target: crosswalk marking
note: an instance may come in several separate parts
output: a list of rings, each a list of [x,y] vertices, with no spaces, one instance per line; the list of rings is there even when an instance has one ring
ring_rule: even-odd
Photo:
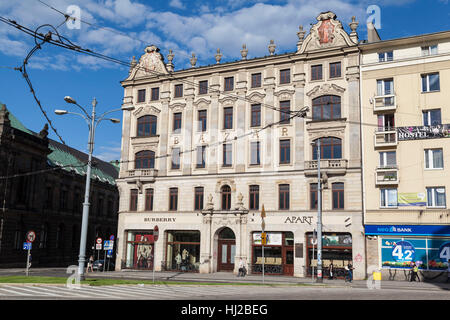
[[[32,295],[27,293],[17,292],[16,290],[8,289],[4,288],[6,287],[0,287],[0,290],[12,293],[15,295],[20,295],[29,296]],[[2,295],[0,292],[0,296]]]
[[[41,292],[38,290],[37,291],[32,289],[31,290],[32,286],[30,287],[24,288],[26,287],[21,286],[17,286],[16,288],[15,286],[15,289],[20,291],[31,292],[31,295],[37,295],[41,294],[45,295],[49,295],[49,293],[45,293]],[[7,287],[10,288],[12,287]]]

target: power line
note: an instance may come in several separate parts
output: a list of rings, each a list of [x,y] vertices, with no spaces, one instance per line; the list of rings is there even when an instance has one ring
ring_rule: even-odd
[[[75,165],[71,164],[71,165],[58,166],[53,168],[39,170],[16,174],[12,175],[0,176],[0,180],[9,179],[19,177],[28,176],[42,173],[46,173],[48,172],[66,168],[74,168],[83,167],[86,165]]]

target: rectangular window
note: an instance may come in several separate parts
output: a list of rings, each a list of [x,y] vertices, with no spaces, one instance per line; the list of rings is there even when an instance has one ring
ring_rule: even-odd
[[[281,101],[280,104],[280,124],[289,124],[291,115],[290,114],[290,101]]]
[[[234,88],[234,77],[226,77],[224,80],[224,91],[232,91]]]
[[[280,70],[280,84],[285,84],[290,83],[290,69],[283,69],[285,70]]]
[[[151,91],[151,100],[154,101],[159,100],[159,87],[155,87],[157,88],[152,88]]]
[[[199,94],[207,94],[208,92],[208,81],[206,80],[202,80],[204,81],[199,81]]]
[[[261,105],[259,104],[254,104],[252,105],[251,106],[251,127],[257,127],[261,125]]]
[[[169,210],[171,211],[175,211],[177,210],[178,198],[178,188],[170,188],[169,191]]]
[[[425,154],[425,168],[428,169],[443,169],[443,149],[441,148],[439,149],[426,149],[424,150]]]
[[[445,187],[427,187],[427,206],[430,207],[438,207],[442,208],[446,207]]]
[[[181,130],[182,120],[182,113],[174,113],[173,122],[173,131],[179,131]]]
[[[232,144],[223,144],[223,166],[232,166]]]
[[[393,79],[384,79],[380,80],[377,80],[377,95],[380,96],[390,95],[394,94],[393,87]],[[391,97],[385,97],[384,100],[384,105],[387,106],[393,106],[394,104],[394,97],[390,96]]]
[[[427,110],[422,112],[423,114],[423,125],[426,126],[434,126],[439,125],[442,123],[441,116],[441,110],[439,109],[435,109],[431,110]]]
[[[251,75],[251,87],[254,88],[261,87],[261,73],[256,73]]]
[[[322,78],[322,65],[313,65],[315,66],[311,66],[311,80],[321,80]]]
[[[251,160],[250,164],[253,165],[259,165],[260,163],[260,142],[258,141],[254,142],[251,142]]]
[[[257,185],[250,185],[249,188],[249,209],[252,210],[259,210],[259,186]]]
[[[233,127],[233,107],[226,107],[228,108],[224,108],[224,129],[232,129]]]
[[[317,183],[314,183],[310,184],[310,210],[317,209],[318,199]]]
[[[334,63],[330,63],[329,65],[330,71],[329,69],[330,74],[330,78],[342,77],[341,76],[341,62],[338,62]]]
[[[393,61],[393,51],[387,51],[389,52],[384,52],[378,53],[379,58],[379,62]]]
[[[333,207],[333,209],[344,209],[344,183],[333,183],[332,186]]]
[[[440,89],[439,73],[433,73],[431,74],[427,74],[421,75],[422,81],[422,92],[426,92],[439,91]]]
[[[198,146],[197,149],[197,161],[196,168],[205,168],[205,162],[206,150],[206,146]]]
[[[203,210],[204,194],[204,188],[202,187],[195,187],[195,200],[194,198],[195,206],[195,210]]]
[[[289,210],[289,188],[290,188],[289,184],[280,184],[279,187],[279,210]]]
[[[207,130],[207,110],[199,110],[198,113],[198,131],[199,131],[203,132]]]
[[[380,152],[379,155],[380,155],[380,159],[379,166],[382,167],[391,167],[396,166],[396,151],[391,151],[387,152]]]
[[[280,164],[289,164],[290,162],[290,140],[288,139],[284,140],[280,140]]]
[[[380,190],[380,206],[383,207],[398,207],[397,190],[396,188],[383,188],[381,189]]]
[[[178,84],[176,85],[175,86],[175,92],[174,97],[182,97],[183,95],[183,84]]]
[[[171,155],[172,163],[172,169],[180,169],[180,148],[173,148],[172,151],[172,157]]]
[[[150,189],[146,189],[145,194],[145,210],[148,211],[152,211],[153,209],[153,201],[154,191],[151,187]]]
[[[138,190],[136,189],[131,189],[130,192],[130,211],[137,211],[138,197]]]
[[[423,56],[433,55],[438,54],[438,49],[437,45],[433,45],[431,46],[425,46],[421,47],[422,55]]]
[[[145,102],[145,95],[146,91],[145,89],[142,89],[138,90],[138,96],[137,100],[139,100],[136,102]]]

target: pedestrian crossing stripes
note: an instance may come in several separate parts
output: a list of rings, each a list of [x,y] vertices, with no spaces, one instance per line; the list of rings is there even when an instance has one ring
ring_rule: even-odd
[[[0,299],[61,299],[132,299],[147,299],[151,300],[172,299],[193,299],[209,297],[231,296],[235,296],[239,294],[238,288],[231,286],[195,286],[191,285],[187,286],[153,285],[138,286],[134,285],[98,286],[82,286],[78,289],[61,286],[23,285],[0,285]]]

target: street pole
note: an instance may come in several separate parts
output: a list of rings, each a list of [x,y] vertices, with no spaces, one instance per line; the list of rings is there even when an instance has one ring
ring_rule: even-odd
[[[320,163],[321,159],[320,148],[320,137],[317,141],[318,149],[317,159],[318,163],[318,206],[317,237],[317,283],[323,283],[322,272],[322,223],[321,200],[321,182]]]
[[[92,163],[92,156],[94,144],[95,126],[95,110],[97,103],[95,97],[92,102],[92,112],[91,123],[89,127],[89,152],[87,168],[86,177],[85,196],[84,198],[82,220],[82,226],[80,243],[79,258],[79,266],[78,275],[80,281],[85,280],[84,268],[86,259],[86,247],[88,226],[89,210],[90,205],[89,201],[90,191],[91,169]]]

